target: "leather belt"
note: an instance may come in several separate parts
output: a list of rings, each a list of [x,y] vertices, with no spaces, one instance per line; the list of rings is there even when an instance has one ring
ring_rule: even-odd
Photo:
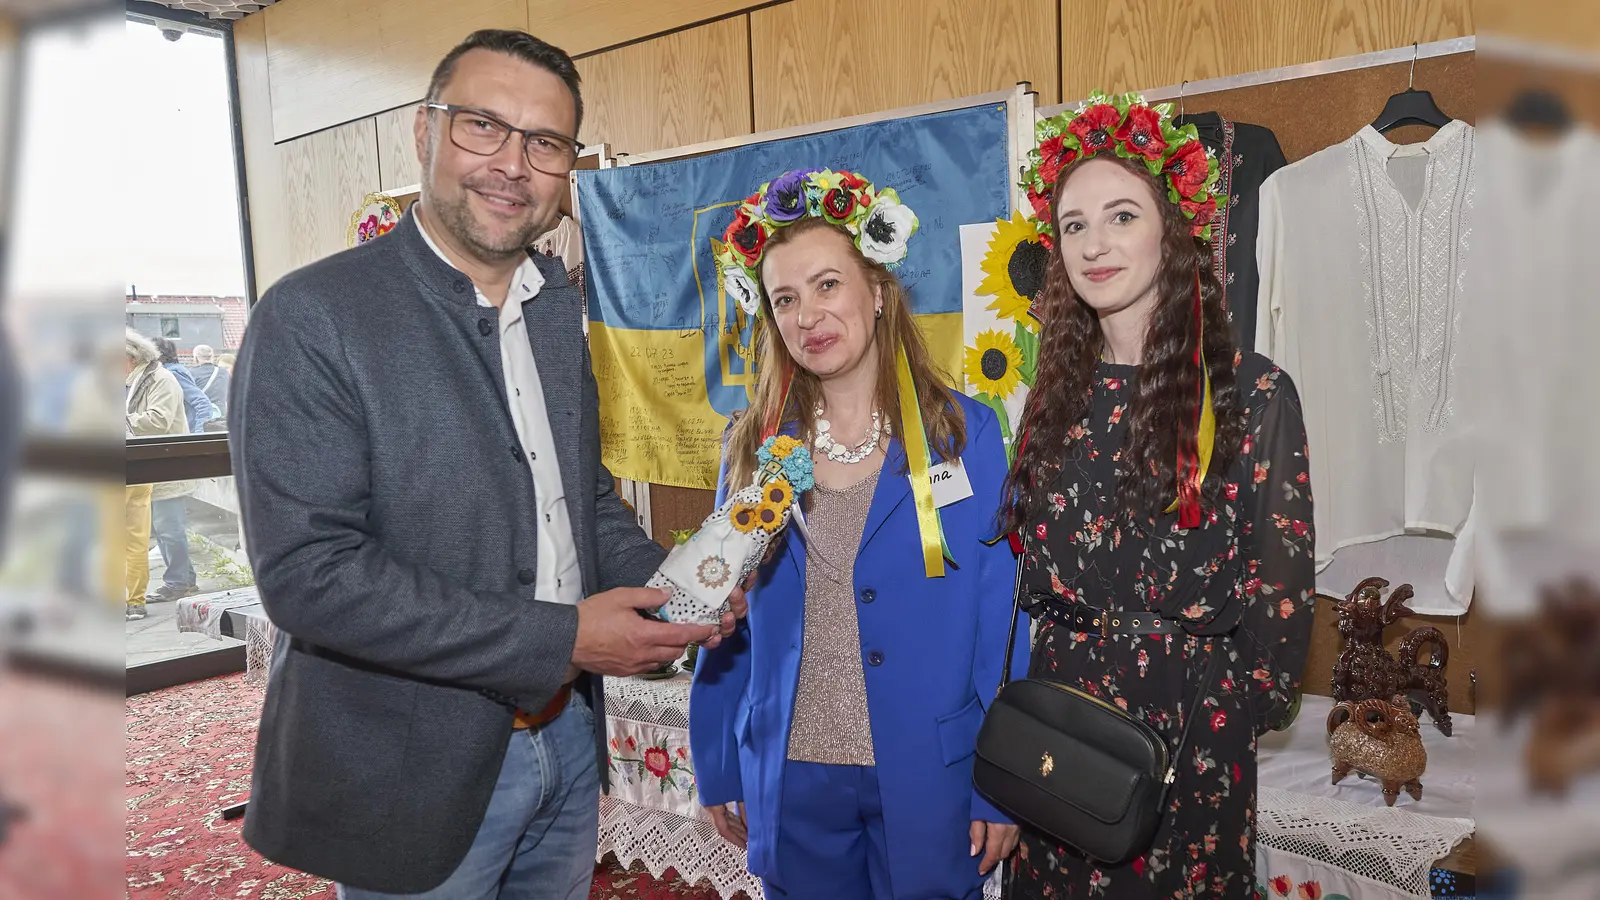
[[[1055,623],[1075,631],[1097,636],[1109,634],[1183,634],[1183,629],[1177,623],[1148,610],[1133,611],[1109,610],[1065,599],[1053,594],[1036,590],[1032,592],[1034,599]]]
[[[572,685],[568,684],[563,686],[539,713],[529,713],[519,709],[515,713],[513,729],[538,729],[555,720],[564,710],[572,697]]]

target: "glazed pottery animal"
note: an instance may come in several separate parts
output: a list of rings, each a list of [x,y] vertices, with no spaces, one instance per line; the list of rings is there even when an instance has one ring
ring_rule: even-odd
[[[1383,630],[1390,624],[1413,613],[1404,603],[1413,595],[1411,585],[1400,585],[1392,591],[1386,601],[1381,600],[1381,590],[1389,584],[1383,578],[1365,578],[1347,597],[1337,603],[1339,630],[1346,642],[1333,669],[1332,694],[1335,701],[1356,701],[1405,695],[1414,691],[1422,694],[1423,704],[1437,729],[1448,737],[1452,732],[1445,672],[1449,649],[1443,634],[1436,628],[1425,626],[1411,631],[1399,644],[1397,660],[1383,646]],[[1426,663],[1418,659],[1424,645],[1432,648]]]
[[[1332,769],[1332,783],[1337,784],[1352,771],[1362,772],[1381,781],[1386,805],[1393,806],[1402,788],[1415,800],[1421,800],[1422,790],[1420,779],[1426,768],[1427,754],[1420,737],[1418,722],[1404,696],[1398,694],[1387,700],[1377,699],[1340,702],[1331,710],[1327,721]]]

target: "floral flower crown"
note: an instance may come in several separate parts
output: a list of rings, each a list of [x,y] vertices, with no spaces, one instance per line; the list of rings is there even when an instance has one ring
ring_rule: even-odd
[[[914,211],[901,203],[894,188],[878,189],[855,172],[821,169],[792,170],[767,183],[741,203],[721,242],[715,246],[716,259],[725,287],[749,316],[760,311],[759,265],[769,239],[779,229],[810,215],[843,227],[854,237],[856,247],[869,259],[891,267],[906,258],[908,241],[920,225]]]
[[[1216,190],[1220,166],[1204,147],[1193,124],[1175,127],[1171,119],[1172,104],[1147,105],[1139,94],[1130,93],[1112,96],[1096,92],[1081,107],[1038,122],[1035,129],[1039,147],[1029,153],[1029,165],[1021,181],[1033,208],[1043,242],[1052,247],[1055,234],[1052,213],[1054,184],[1062,169],[1076,161],[1108,150],[1123,158],[1143,163],[1151,175],[1164,179],[1169,199],[1192,221],[1194,236],[1210,241],[1212,220],[1226,197]]]

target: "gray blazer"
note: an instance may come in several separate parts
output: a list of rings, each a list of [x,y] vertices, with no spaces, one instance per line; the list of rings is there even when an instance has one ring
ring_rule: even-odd
[[[367,890],[418,893],[440,885],[464,858],[486,810],[512,729],[513,711],[543,709],[563,681],[576,635],[576,608],[534,601],[537,549],[534,484],[510,416],[502,372],[497,312],[477,305],[472,284],[428,247],[410,214],[390,234],[283,276],[254,307],[230,394],[230,436],[247,546],[266,613],[280,630],[265,698],[244,835],[251,846],[273,861]],[[541,379],[587,594],[644,583],[666,555],[637,525],[600,461],[597,389],[581,327],[581,297],[558,261],[535,257],[547,283],[523,309]],[[600,678],[586,676],[579,684],[595,712],[596,755],[606,784],[604,712]]]

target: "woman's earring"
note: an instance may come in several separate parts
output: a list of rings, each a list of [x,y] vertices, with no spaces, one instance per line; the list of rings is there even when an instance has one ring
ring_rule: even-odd
[[[878,306],[875,310],[875,318],[881,319],[883,312],[882,306]]]

